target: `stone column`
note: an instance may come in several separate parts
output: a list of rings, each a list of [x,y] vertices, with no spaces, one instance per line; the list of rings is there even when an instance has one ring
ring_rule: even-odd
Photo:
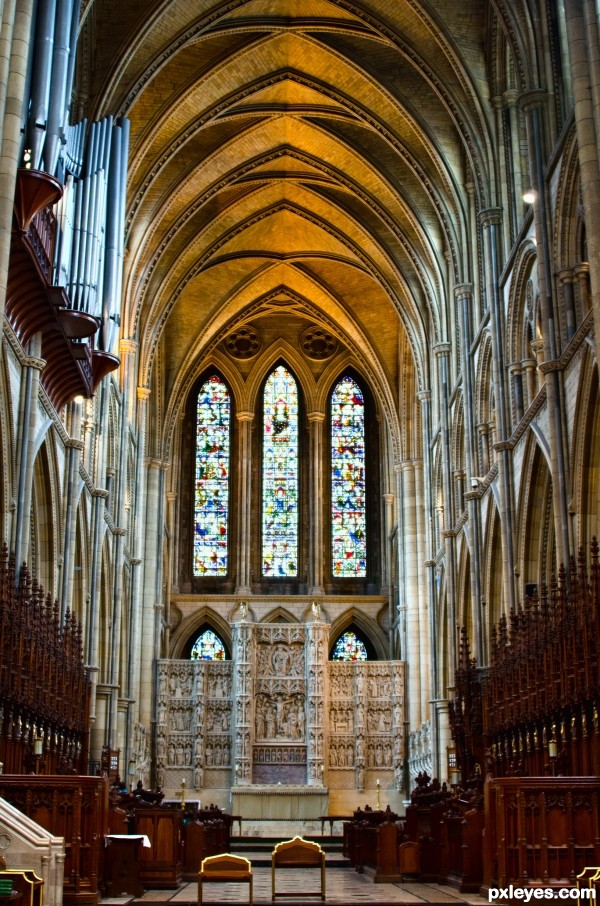
[[[79,486],[79,465],[83,448],[83,443],[79,437],[81,430],[81,404],[73,401],[70,405],[70,437],[66,444],[67,449],[64,500],[64,525],[60,603],[61,607],[61,623],[67,610],[73,610],[73,578],[77,515],[78,490]]]
[[[138,696],[140,704],[140,723],[150,726],[154,721],[154,704],[153,700],[154,678],[153,664],[160,644],[161,626],[163,609],[162,602],[156,598],[158,562],[162,547],[162,526],[159,522],[162,461],[151,458],[145,458],[145,497],[146,501],[144,534],[145,540],[142,591],[141,637],[139,647],[139,657],[140,667]]]
[[[425,510],[425,493],[423,467],[423,460],[416,460],[413,464],[415,495],[415,528],[417,543],[415,551],[417,572],[416,577],[416,589],[418,604],[418,626],[420,673],[420,714],[419,723],[415,725],[413,729],[421,725],[429,716],[429,709],[428,704],[432,696],[432,674],[430,668],[431,637],[430,630],[430,603],[428,593],[428,576],[425,564],[427,559],[426,549]]]
[[[521,159],[521,151],[519,138],[521,131],[521,126],[519,121],[518,98],[518,92],[514,89],[510,89],[504,92],[503,98],[509,120],[509,130],[507,138],[510,143],[510,147],[512,162],[512,184],[511,189],[514,195],[515,203],[515,214],[522,215],[524,203],[522,199],[524,188],[522,184]],[[522,216],[518,216],[513,228],[515,238],[522,221]],[[501,152],[498,157],[504,157]],[[506,247],[512,247],[512,243]]]
[[[17,498],[11,545],[15,553],[15,561],[18,575],[22,563],[28,559],[30,540],[30,526],[37,418],[37,412],[41,372],[47,362],[40,357],[41,349],[41,334],[36,334],[30,343],[29,355],[23,360],[23,371],[20,388],[16,460],[18,464],[17,477]],[[47,589],[47,593],[52,593],[53,589]]]
[[[463,380],[463,402],[465,417],[465,464],[467,471],[466,481],[469,482],[471,477],[478,475],[477,467],[473,362],[471,353],[472,331],[473,285],[466,283],[455,286],[455,296],[459,310],[462,360],[461,365]],[[482,571],[481,556],[480,501],[468,493],[465,496],[463,487],[463,494],[468,512],[467,540],[469,544],[470,564],[471,605],[475,638],[473,640],[477,655],[481,659],[483,652],[483,643],[480,576]]]
[[[310,412],[308,416],[310,439],[310,512],[309,577],[308,581],[309,589],[309,594],[324,594],[324,565],[323,561],[324,545],[323,506],[323,427],[326,413],[320,412]],[[330,512],[329,505],[325,511]]]
[[[565,330],[567,342],[572,338],[577,328],[574,299],[574,284],[577,278],[572,268],[565,268],[558,273],[558,278],[559,286],[562,290],[563,306],[566,316]]]
[[[399,481],[398,496],[402,503],[402,524],[403,528],[402,549],[402,566],[401,599],[405,620],[404,646],[401,655],[407,666],[408,716],[411,728],[419,727],[422,717],[421,680],[421,640],[419,620],[420,601],[418,566],[414,461],[405,461],[401,465],[398,475]]]
[[[493,354],[492,363],[494,386],[496,402],[496,431],[498,459],[500,514],[503,556],[503,579],[505,590],[505,597],[509,611],[515,607],[514,568],[514,549],[513,514],[511,472],[511,451],[506,442],[509,436],[504,347],[506,333],[504,311],[500,295],[499,280],[499,233],[501,221],[501,210],[494,208],[482,212],[480,217],[483,233],[485,259],[486,291],[490,313],[490,327]]]
[[[329,625],[319,621],[306,623],[306,659],[307,721],[307,781],[309,786],[323,786],[324,758],[326,749],[327,711],[327,666]]]
[[[251,444],[252,426],[254,415],[251,411],[239,411],[237,415],[239,431],[239,449],[238,470],[240,486],[239,495],[240,504],[238,516],[238,546],[236,595],[251,595],[251,550],[252,528],[251,495],[251,475],[252,465]]]
[[[431,700],[436,698],[439,682],[438,653],[438,611],[437,588],[435,572],[436,568],[432,522],[434,515],[431,482],[432,471],[431,462],[431,390],[418,391],[418,398],[421,404],[422,414],[422,445],[423,455],[424,545],[426,554],[423,563],[427,571],[427,587],[426,594],[428,617],[429,637],[428,662],[431,687]],[[432,753],[436,753],[436,731],[435,722],[431,713]],[[437,772],[437,765],[433,765],[434,777]],[[410,730],[419,729],[411,726]]]
[[[254,624],[245,621],[232,624],[232,639],[234,664],[233,681],[232,748],[233,756],[232,763],[233,783],[238,786],[246,786],[252,783],[252,754],[254,715],[254,691],[253,680],[255,669],[255,649]]]
[[[590,268],[588,262],[581,262],[572,269],[577,281],[581,312],[583,317],[589,312],[591,307],[590,292]]]
[[[32,18],[35,4],[33,0],[5,0],[0,28],[0,250],[0,314],[5,311],[6,293],[16,175],[22,143],[22,119],[32,36]]]
[[[556,313],[552,267],[550,256],[551,238],[548,227],[551,209],[544,173],[545,160],[543,152],[542,130],[543,108],[546,103],[546,94],[538,90],[529,92],[521,98],[521,103],[526,115],[529,152],[535,197],[533,205],[536,232],[543,348],[545,363],[555,363],[560,355],[560,338]],[[563,386],[562,371],[553,365],[545,376],[547,400],[553,499],[553,513],[556,537],[556,547],[557,563],[567,564],[570,550],[568,506],[568,481],[562,400]],[[595,324],[600,326],[600,319]]]
[[[586,214],[586,234],[590,272],[592,303],[596,337],[600,337],[600,225],[596,214],[600,207],[600,157],[599,150],[600,120],[600,62],[598,16],[595,0],[565,0],[564,4],[566,28],[569,50],[578,150],[581,178],[581,193]]]
[[[448,676],[453,680],[455,674],[457,654],[455,644],[456,609],[455,594],[455,546],[454,533],[450,533],[453,513],[451,487],[451,466],[449,420],[449,363],[450,345],[446,343],[439,343],[434,346],[434,352],[437,359],[440,412],[442,459],[442,481],[443,503],[442,533],[444,538],[446,569],[445,567],[448,624],[447,631],[448,646],[447,651],[447,662]]]
[[[138,386],[136,390],[137,396],[137,439],[135,489],[133,527],[131,543],[133,556],[131,562],[132,577],[131,582],[129,659],[128,668],[131,695],[135,702],[135,718],[139,720],[140,702],[138,692],[140,687],[141,665],[139,652],[143,621],[143,593],[142,582],[143,554],[145,546],[145,517],[146,503],[145,456],[148,400],[150,396],[150,388]]]

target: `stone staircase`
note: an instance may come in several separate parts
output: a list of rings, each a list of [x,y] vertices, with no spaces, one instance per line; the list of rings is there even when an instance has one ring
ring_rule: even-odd
[[[284,840],[288,840],[295,836],[299,836],[317,843],[325,850],[328,869],[333,868],[347,868],[350,864],[342,852],[342,837],[336,834],[323,836],[319,833],[302,832],[302,829],[297,829],[293,834],[275,834],[232,836],[230,851],[251,860],[253,866],[266,868],[271,866],[271,855],[276,844]]]

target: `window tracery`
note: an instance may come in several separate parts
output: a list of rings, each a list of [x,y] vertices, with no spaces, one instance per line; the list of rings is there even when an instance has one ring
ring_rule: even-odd
[[[331,400],[331,493],[332,515],[332,567],[334,577],[365,577],[367,565],[366,537],[367,533],[365,495],[365,428],[364,397],[358,384],[349,376],[344,376],[334,388]]]
[[[193,566],[194,574],[200,576],[226,576],[228,571],[229,464],[230,454],[230,395],[227,387],[218,376],[212,375],[202,386],[198,394],[196,410],[196,439]]]
[[[262,573],[265,577],[297,575],[298,545],[298,392],[295,380],[285,366],[279,365],[268,377],[264,387],[263,402],[262,521]]]

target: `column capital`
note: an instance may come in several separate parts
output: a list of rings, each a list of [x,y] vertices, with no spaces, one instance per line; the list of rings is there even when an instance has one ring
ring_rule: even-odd
[[[461,283],[455,285],[454,290],[454,294],[457,301],[469,299],[473,296],[474,287],[472,283]]]
[[[421,403],[425,403],[431,400],[431,390],[424,390],[417,393],[417,397]]]
[[[143,402],[147,401],[150,396],[151,392],[150,387],[138,386],[137,389],[137,399]]]
[[[499,225],[502,221],[502,208],[498,207],[486,208],[479,213],[479,221],[481,226],[485,228],[494,225]]]
[[[574,268],[567,267],[562,269],[557,272],[558,281],[561,286],[571,283],[572,284],[577,278],[575,273]]]
[[[573,272],[576,277],[580,278],[588,276],[590,267],[588,262],[581,262],[573,267]]]
[[[517,89],[508,89],[503,92],[502,98],[505,106],[508,107],[516,106],[519,98],[519,94]]]
[[[388,493],[383,495],[383,500],[388,504],[394,503],[396,495],[392,493]]]
[[[544,89],[538,88],[534,88],[525,92],[519,96],[519,104],[522,110],[526,113],[528,113],[535,109],[538,109],[546,104],[548,100],[548,93]]]
[[[46,360],[40,357],[32,356],[26,356],[23,361],[23,364],[25,367],[37,369],[41,372],[47,364]]]
[[[433,347],[434,354],[439,357],[449,355],[451,350],[451,344],[446,341],[435,344]]]
[[[254,417],[254,412],[247,410],[243,410],[236,412],[236,418],[240,421],[244,421],[248,422],[253,421]]]
[[[313,411],[308,413],[307,417],[309,422],[321,423],[324,422],[326,416],[324,412],[317,411]]]
[[[131,354],[136,352],[139,346],[139,345],[136,341],[129,339],[124,339],[120,341],[119,347],[121,354]]]

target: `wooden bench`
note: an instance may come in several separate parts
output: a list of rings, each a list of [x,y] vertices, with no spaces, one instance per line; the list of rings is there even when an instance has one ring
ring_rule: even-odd
[[[318,843],[305,840],[300,837],[295,837],[291,840],[280,842],[275,847],[272,854],[272,901],[277,897],[318,896],[324,901],[326,896],[325,875],[325,853]],[[321,878],[320,891],[315,892],[297,891],[288,891],[276,893],[276,868],[302,868],[304,867],[321,867]]]
[[[215,882],[226,883],[249,883],[249,906],[253,905],[253,880],[251,863],[247,858],[233,854],[225,853],[207,857],[202,861],[200,870],[198,874],[198,905],[202,904],[202,884]]]

